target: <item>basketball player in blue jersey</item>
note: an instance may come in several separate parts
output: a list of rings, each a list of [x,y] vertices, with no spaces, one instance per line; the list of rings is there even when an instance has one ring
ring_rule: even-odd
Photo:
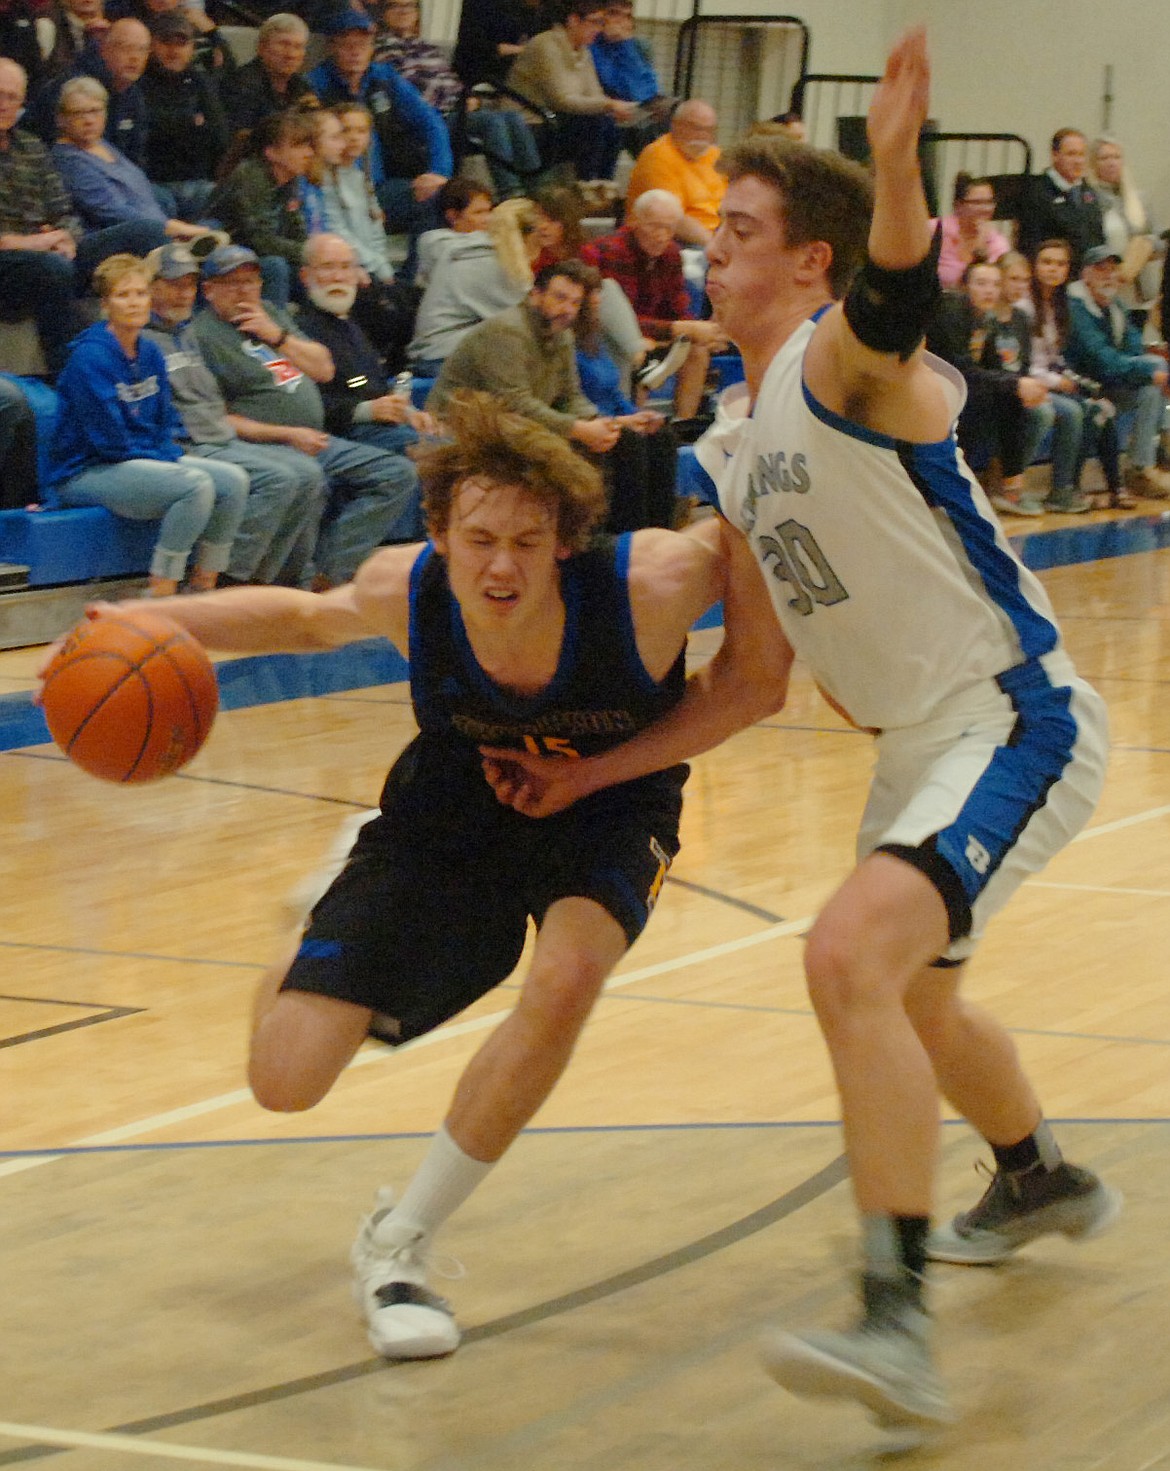
[[[953,1414],[932,1362],[922,1285],[927,1257],[962,1263],[995,1263],[1046,1232],[1087,1237],[1115,1218],[1120,1197],[1090,1172],[1065,1163],[1004,1028],[960,998],[960,981],[989,917],[1089,819],[1104,780],[1107,739],[1102,701],[1074,672],[1043,588],[1015,557],[952,437],[964,390],[954,372],[920,348],[939,287],[916,146],[927,112],[929,73],[924,34],[911,32],[893,49],[868,117],[874,183],[844,158],[782,139],[748,139],[723,157],[729,181],[720,226],[709,248],[708,290],[718,320],[742,351],[747,384],[728,392],[697,456],[717,486],[721,510],[761,566],[782,633],[773,648],[735,640],[668,717],[629,743],[578,764],[487,754],[498,797],[530,815],[556,811],[606,782],[625,780],[709,748],[741,726],[752,682],[782,680],[795,650],[836,709],[877,736],[876,772],[858,840],[859,863],[813,924],[804,958],[810,993],[834,1066],[863,1241],[862,1318],[852,1331],[769,1335],[764,1359],[777,1381],[795,1392],[858,1399],[887,1424],[930,1426]],[[998,1167],[983,1199],[948,1225],[930,1232],[940,1091],[989,1141]]]
[[[449,405],[446,422],[456,438],[419,457],[431,543],[379,550],[349,584],[322,594],[259,586],[142,604],[170,616],[209,648],[240,652],[311,651],[384,635],[409,657],[412,700],[420,731],[389,772],[377,817],[364,825],[347,863],[315,908],[294,952],[260,984],[248,1074],[257,1101],[271,1110],[303,1111],[321,1100],[368,1035],[399,1045],[443,1023],[505,979],[519,963],[530,916],[538,934],[518,1003],[464,1070],[445,1123],[398,1203],[384,1191],[354,1246],[355,1285],[376,1351],[394,1359],[449,1354],[461,1337],[450,1307],[426,1286],[426,1260],[435,1231],[480,1182],[548,1095],[565,1067],[606,977],[644,927],[677,848],[684,765],[597,794],[551,822],[536,822],[496,802],[477,749],[484,743],[587,757],[629,737],[671,708],[683,694],[685,639],[696,618],[725,593],[724,533],[714,520],[686,535],[660,530],[593,539],[607,508],[600,475],[559,437],[479,393]],[[747,622],[772,624],[766,590],[740,573],[736,597],[757,600]],[[764,690],[756,717],[781,696]]]

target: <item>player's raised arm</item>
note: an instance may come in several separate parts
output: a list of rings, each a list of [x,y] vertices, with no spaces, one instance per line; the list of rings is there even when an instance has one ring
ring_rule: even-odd
[[[117,607],[138,607],[165,614],[211,650],[241,653],[313,652],[380,635],[389,638],[401,651],[406,649],[409,622],[408,603],[410,570],[420,549],[417,545],[376,551],[359,569],[352,582],[320,594],[289,588],[266,586],[227,589],[191,596],[143,600]]]
[[[793,653],[775,618],[757,561],[742,536],[720,519],[706,522],[696,534],[719,552],[725,636],[714,658],[689,679],[684,699],[668,715],[630,739],[594,757],[572,761],[532,757],[512,751],[485,750],[485,771],[499,799],[529,816],[549,816],[594,791],[673,765],[714,747],[738,731],[779,709],[785,700]],[[635,593],[635,626],[644,626],[655,618],[654,598],[644,594],[639,612]],[[665,601],[679,596],[678,587],[664,583],[660,594]]]
[[[935,251],[918,155],[919,136],[928,112],[930,73],[924,30],[908,32],[893,48],[869,111],[867,127],[874,172],[874,206],[866,260],[840,306],[825,318],[805,362],[809,387],[821,400],[848,417],[894,435],[920,441],[944,436],[949,428],[949,412],[939,391],[916,359],[940,290]]]

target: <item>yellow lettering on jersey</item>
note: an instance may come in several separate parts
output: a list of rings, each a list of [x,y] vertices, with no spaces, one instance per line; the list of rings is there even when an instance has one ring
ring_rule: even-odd
[[[523,739],[526,750],[535,755],[553,755],[580,760],[580,754],[567,739],[558,737],[525,735]]]
[[[658,900],[671,860],[664,850],[655,838],[651,837],[650,842],[651,851],[659,859],[659,866],[649,889],[647,899],[647,911],[652,911]]]

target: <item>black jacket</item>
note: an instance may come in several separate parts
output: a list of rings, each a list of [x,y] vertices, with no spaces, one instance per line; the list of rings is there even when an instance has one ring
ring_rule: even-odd
[[[140,83],[152,122],[146,148],[145,173],[159,183],[196,179],[211,180],[228,146],[230,130],[215,81],[199,67],[193,65],[180,74],[166,70],[152,58]]]
[[[335,366],[334,378],[328,383],[319,385],[325,408],[325,429],[332,434],[344,438],[352,423],[355,410],[360,403],[374,400],[390,392],[382,360],[367,337],[352,317],[343,319],[309,304],[300,307],[297,316],[298,324],[306,335],[323,344],[330,350]]]
[[[1092,246],[1104,243],[1104,230],[1100,203],[1094,190],[1085,182],[1058,189],[1050,175],[1046,173],[1027,179],[1020,204],[1018,249],[1031,257],[1039,244],[1048,239],[1066,239],[1072,250],[1072,274],[1075,279],[1083,253]]]

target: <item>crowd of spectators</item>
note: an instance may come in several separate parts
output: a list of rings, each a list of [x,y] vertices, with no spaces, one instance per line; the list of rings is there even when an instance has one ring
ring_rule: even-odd
[[[1000,226],[995,179],[959,174],[954,181],[953,212],[939,220],[939,277],[944,289],[927,344],[959,369],[967,383],[967,399],[958,425],[961,444],[997,508],[1008,515],[1079,514],[1098,508],[1132,509],[1142,499],[1170,499],[1170,474],[1159,466],[1168,379],[1159,294],[1165,243],[1126,168],[1122,146],[1112,138],[1089,139],[1076,128],[1062,127],[1052,136],[1049,168],[1021,181],[1013,211],[1015,246]],[[1050,485],[1043,494],[1025,474],[1039,452],[1050,460]],[[1085,465],[1094,458],[1101,469],[1095,486],[1082,485]]]
[[[480,328],[542,324],[573,410],[565,432],[606,467],[614,530],[675,519],[676,443],[666,415],[634,403],[642,360],[688,335],[694,340],[675,411],[689,418],[701,407],[711,347],[723,341],[687,291],[673,228],[687,242],[682,202],[652,194],[624,259],[599,240],[599,270],[581,263],[587,195],[576,187],[612,175],[620,149],[635,154],[674,125],[647,49],[635,35],[631,1],[469,4],[452,58],[422,36],[418,0],[333,0],[267,15],[256,32],[256,56],[240,65],[211,12],[173,0],[52,0],[35,48],[0,60],[0,313],[32,317],[58,399],[40,492],[45,504],[95,505],[160,527],[149,575],[154,591],[256,581],[323,587],[345,579],[374,545],[423,534],[412,444],[442,429],[398,378],[439,378],[434,399],[443,403],[447,363]],[[7,506],[36,504],[37,428],[18,378],[0,378],[0,444]],[[488,387],[508,397],[515,360],[491,357]],[[701,153],[715,158],[712,113]],[[455,160],[472,156],[480,168],[463,177]],[[582,394],[582,373],[600,400]]]
[[[628,0],[478,0],[465,4],[453,53],[425,38],[419,0],[306,0],[262,20],[254,58],[240,65],[206,5],[169,0],[39,0],[35,35],[3,30],[0,63],[0,315],[32,317],[60,403],[42,488],[46,498],[159,522],[152,586],[275,581],[322,587],[344,579],[374,544],[421,535],[418,483],[409,452],[420,436],[441,433],[443,406],[461,389],[485,389],[566,436],[604,470],[614,531],[677,520],[677,446],[708,423],[712,359],[730,346],[703,303],[703,252],[719,222],[723,188],[715,107],[665,95]],[[1158,466],[1168,364],[1154,349],[1164,243],[1116,141],[1064,127],[1053,136],[1050,166],[1016,191],[1010,221],[997,208],[996,180],[960,174],[940,230],[941,303],[928,340],[968,381],[959,439],[1004,514],[1074,513],[1170,495],[1170,478]],[[28,502],[38,456],[33,421],[17,380],[0,377],[0,446],[5,506]],[[1042,496],[1026,472],[1038,452],[1051,460],[1051,485]],[[607,228],[585,221],[599,197],[612,200],[618,218]],[[409,376],[436,380],[426,410],[411,404]],[[757,125],[803,138],[801,118],[789,114]],[[673,378],[674,401],[646,407],[647,388]],[[1100,462],[1104,491],[1081,486],[1088,461]],[[623,150],[631,164],[621,203],[613,177]]]

